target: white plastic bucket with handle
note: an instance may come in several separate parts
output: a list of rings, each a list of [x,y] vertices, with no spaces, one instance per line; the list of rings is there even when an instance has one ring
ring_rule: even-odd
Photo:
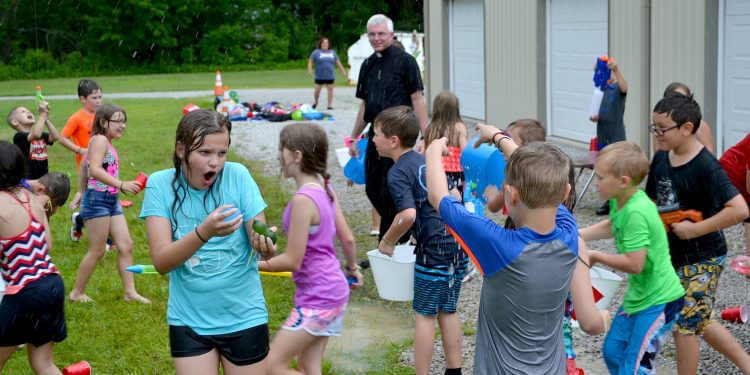
[[[377,249],[372,250],[367,253],[379,296],[383,299],[395,301],[409,301],[413,299],[414,277],[414,265],[416,258],[414,251],[414,246],[401,245],[395,248],[393,256],[391,257],[381,253]]]
[[[596,307],[601,310],[606,310],[608,309],[617,290],[622,283],[623,279],[615,273],[598,267],[592,267],[590,270],[590,277],[592,286],[598,290],[603,296],[596,304]]]

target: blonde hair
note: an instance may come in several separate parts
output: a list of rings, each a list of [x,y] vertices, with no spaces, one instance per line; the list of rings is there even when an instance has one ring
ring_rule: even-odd
[[[505,182],[518,190],[520,200],[530,209],[534,209],[559,206],[564,200],[567,186],[569,182],[569,172],[570,168],[569,157],[556,146],[543,142],[531,142],[515,150],[507,162]]]
[[[627,176],[631,178],[633,185],[637,185],[642,182],[649,170],[649,160],[637,143],[630,141],[620,141],[609,145],[600,151],[595,160],[600,162],[608,172],[617,177],[623,176]]]

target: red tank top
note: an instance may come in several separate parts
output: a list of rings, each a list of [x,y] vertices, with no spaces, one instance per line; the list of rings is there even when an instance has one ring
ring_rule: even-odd
[[[16,236],[5,238],[0,237],[0,273],[6,285],[5,295],[17,294],[27,284],[49,274],[55,274],[59,273],[49,256],[44,225],[37,221],[32,212],[29,204],[25,205],[13,194],[4,192],[14,197],[29,214],[29,224],[26,229]],[[25,192],[27,200],[29,194]]]

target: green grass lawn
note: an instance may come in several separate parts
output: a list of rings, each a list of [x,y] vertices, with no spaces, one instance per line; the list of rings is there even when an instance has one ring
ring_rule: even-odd
[[[204,73],[187,73],[144,75],[92,77],[86,77],[93,79],[104,89],[105,97],[109,93],[139,92],[213,90],[215,81],[215,71],[208,71]],[[222,72],[222,81],[232,89],[277,88],[312,87],[313,83],[312,79],[307,73],[306,68],[291,70],[250,71],[232,72]],[[23,80],[0,81],[0,95],[7,96],[34,95],[36,85],[42,85],[44,95],[75,95],[79,78],[59,78],[57,79]],[[346,85],[346,78],[337,73],[337,83]]]
[[[142,373],[165,374],[174,372],[169,351],[166,311],[168,292],[168,277],[156,275],[136,275],[136,285],[139,292],[153,301],[152,305],[123,302],[122,287],[116,266],[116,254],[108,253],[97,267],[86,291],[96,302],[89,304],[65,304],[69,337],[55,347],[55,362],[61,367],[86,359],[98,374]],[[125,136],[114,143],[120,156],[120,176],[133,180],[139,171],[149,173],[170,167],[173,149],[174,129],[180,119],[182,106],[189,101],[202,105],[204,99],[207,105],[211,98],[145,100],[125,99],[115,101],[126,109],[129,121]],[[54,242],[50,255],[62,273],[68,293],[72,287],[78,265],[86,251],[87,241],[85,237],[78,243],[71,242],[68,237],[71,210],[65,205],[50,220]],[[286,278],[262,276],[262,281],[273,334],[284,321],[292,305],[293,283]],[[289,199],[290,193],[278,188],[278,176],[265,176],[259,172],[262,168],[256,163],[244,161],[253,174],[268,205],[266,216],[269,222],[280,226],[282,211]],[[133,207],[123,209],[134,243],[134,263],[151,264],[144,226],[138,216],[144,194],[124,198],[133,201]],[[385,347],[369,360],[370,373],[409,373],[414,371],[398,365],[398,357],[405,343]],[[56,144],[49,148],[50,170],[68,173],[75,182],[73,154],[60,145]],[[70,114],[80,107],[78,100],[59,100],[52,103],[50,119],[60,130]],[[15,353],[7,363],[5,374],[31,374],[24,348]],[[367,303],[379,303],[372,278],[368,276],[365,289],[352,294],[352,301]],[[376,247],[375,240],[363,232],[357,236],[359,257],[364,259],[366,250]],[[4,115],[12,107],[20,105],[32,107],[34,102],[28,101],[0,101],[0,110]],[[6,124],[0,127],[0,139],[11,140],[13,132]],[[389,307],[410,314],[406,303]],[[331,374],[338,373],[329,362],[323,372]],[[279,237],[279,249],[285,248],[286,240],[283,234]],[[242,161],[232,154],[229,160]]]

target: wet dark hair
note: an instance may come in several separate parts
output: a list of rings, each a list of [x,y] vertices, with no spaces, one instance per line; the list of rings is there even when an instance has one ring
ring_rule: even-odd
[[[702,117],[700,106],[694,99],[692,95],[686,95],[676,92],[672,92],[660,100],[654,107],[653,112],[659,114],[667,114],[679,127],[688,122],[693,124],[692,134],[696,133],[700,125]]]
[[[688,95],[692,95],[692,93],[689,87],[683,83],[679,82],[671,82],[666,88],[664,92],[663,97],[667,97],[670,94],[674,92],[679,89],[683,89],[687,94]]]
[[[288,125],[283,128],[280,133],[279,150],[286,149],[293,152],[298,150],[302,155],[300,167],[300,171],[307,174],[314,174],[321,175],[324,180],[324,188],[332,202],[334,200],[333,195],[329,188],[330,175],[327,171],[328,145],[328,140],[326,132],[320,125],[302,122]]]
[[[101,90],[101,88],[95,81],[88,79],[83,79],[79,82],[77,91],[79,97],[83,97],[86,98],[94,92],[94,91]]]
[[[458,138],[455,134],[455,125],[458,123],[463,123],[460,113],[459,99],[456,95],[449,91],[443,91],[434,98],[432,118],[426,129],[424,136],[425,144],[425,149],[433,141],[444,136],[448,138],[448,146],[459,146],[458,142]]]
[[[412,108],[403,105],[389,108],[379,113],[373,122],[375,127],[380,127],[380,131],[387,137],[395,136],[398,137],[402,147],[409,148],[413,147],[416,143],[420,128],[414,112]]]
[[[70,180],[67,175],[59,172],[49,172],[38,179],[38,181],[45,189],[45,194],[50,198],[52,206],[59,207],[65,204],[69,196],[70,190]]]
[[[106,103],[108,104],[103,104],[98,108],[97,108],[94,120],[92,124],[91,135],[106,135],[107,126],[106,128],[103,124],[103,122],[111,120],[115,113],[120,112],[123,114],[124,118],[123,120],[127,121],[127,115],[125,111],[122,107],[112,104]]]
[[[16,145],[0,139],[0,190],[11,190],[16,189],[26,174],[26,163],[22,152]]]
[[[176,214],[181,208],[187,195],[187,184],[181,177],[183,173],[182,166],[183,160],[189,170],[189,155],[202,146],[207,135],[226,132],[230,136],[232,126],[231,122],[221,114],[214,110],[206,109],[199,109],[187,113],[180,121],[176,131],[175,144],[175,150],[173,154],[173,164],[175,168],[175,174],[171,184],[176,198],[172,204],[173,233],[177,229]],[[208,204],[209,199],[213,200],[214,207],[218,207],[221,202],[221,195],[219,189],[220,182],[223,176],[221,170],[215,181],[209,186],[208,191],[204,198],[203,204],[206,211],[211,211],[216,208],[211,208]],[[183,158],[178,157],[177,147],[184,147]]]

